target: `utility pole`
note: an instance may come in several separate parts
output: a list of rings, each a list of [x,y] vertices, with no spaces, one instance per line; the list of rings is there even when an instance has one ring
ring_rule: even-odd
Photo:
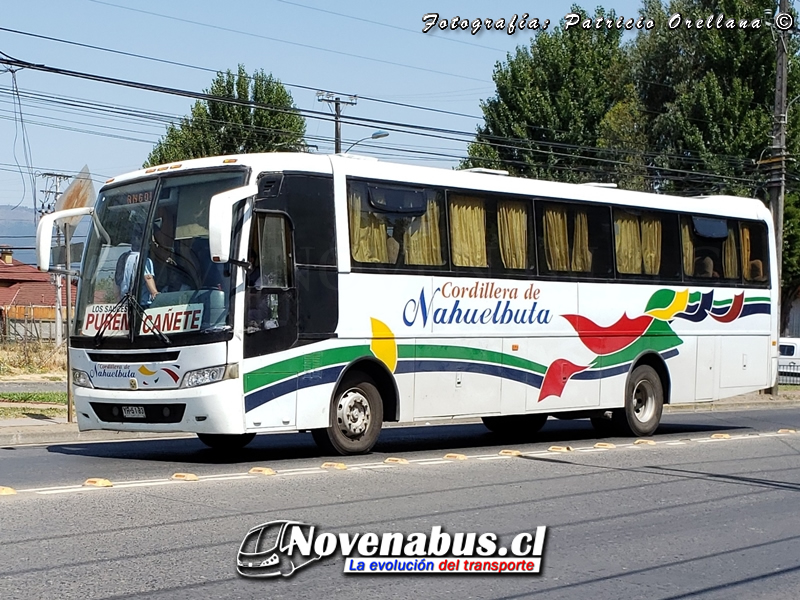
[[[74,409],[74,402],[71,381],[71,366],[69,356],[69,339],[71,327],[71,276],[66,276],[66,318],[67,362],[67,423],[75,422]],[[42,173],[41,176],[53,180],[53,184],[46,185],[44,190],[40,190],[45,194],[45,199],[42,203],[41,214],[53,212],[61,192],[59,183],[73,178],[72,176],[59,173]],[[55,320],[56,336],[56,348],[60,347],[63,340],[62,336],[64,328],[62,316],[62,274],[56,274]],[[71,267],[70,252],[70,236],[69,227],[65,224],[65,259],[64,270],[69,272]],[[57,225],[57,247],[60,255],[61,239],[61,230]],[[49,199],[52,194],[52,203]]]
[[[52,181],[52,183],[47,183],[41,191],[45,195],[41,205],[40,212],[33,216],[36,222],[41,215],[53,212],[56,203],[60,194],[60,183],[72,178],[71,176],[59,173],[41,173],[40,176]],[[55,304],[55,311],[56,347],[60,347],[63,340],[62,297],[62,292],[63,284],[62,275],[57,274],[54,276],[56,289]],[[61,231],[57,226],[57,248],[61,247]]]
[[[775,285],[777,286],[777,336],[781,335],[781,311],[783,232],[784,203],[786,164],[787,87],[788,66],[787,43],[788,32],[774,26],[772,28],[776,43],[776,76],[773,133],[772,154],[772,171],[769,184],[769,200],[774,224],[777,255],[777,264],[778,280]],[[788,0],[779,0],[779,13],[788,13]],[[778,396],[778,386],[777,381],[771,390],[772,395]]]
[[[341,153],[341,105],[357,105],[357,96],[349,96],[345,101],[338,96],[330,92],[317,91],[317,98],[319,102],[334,103],[335,126],[335,154]]]

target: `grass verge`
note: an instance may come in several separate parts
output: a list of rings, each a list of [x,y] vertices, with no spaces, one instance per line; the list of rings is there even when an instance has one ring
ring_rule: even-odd
[[[67,405],[67,392],[4,392],[0,391],[0,401],[19,403],[45,403],[57,405]]]

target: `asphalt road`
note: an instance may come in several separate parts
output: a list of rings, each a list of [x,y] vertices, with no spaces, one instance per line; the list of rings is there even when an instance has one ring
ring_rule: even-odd
[[[0,485],[16,487],[18,495],[0,497],[0,598],[326,598],[525,598],[797,598],[800,594],[800,455],[800,434],[776,434],[780,428],[800,429],[800,409],[667,415],[653,445],[632,445],[632,440],[606,439],[617,447],[599,450],[588,423],[551,420],[535,443],[503,441],[476,424],[386,430],[374,454],[342,460],[348,469],[319,468],[323,461],[307,436],[262,436],[239,455],[217,455],[191,439],[0,448]],[[547,525],[548,534],[541,575],[343,575],[343,557],[326,557],[285,579],[247,580],[235,575],[235,561],[240,542],[250,528],[273,519],[298,519],[334,533],[428,532],[437,524],[449,532],[494,532],[507,542],[516,533]],[[79,486],[88,476],[109,478],[115,487],[103,489]],[[252,465],[276,469],[275,476],[248,476]],[[178,471],[199,475],[197,482],[169,480]],[[522,450],[522,457],[499,457],[500,449]],[[463,454],[467,460],[441,460],[448,451]],[[409,460],[409,464],[384,464],[389,456]],[[571,452],[547,451],[553,445],[573,447]]]

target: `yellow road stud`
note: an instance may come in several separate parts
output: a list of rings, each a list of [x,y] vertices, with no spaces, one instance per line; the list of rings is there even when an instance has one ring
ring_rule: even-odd
[[[405,465],[410,464],[408,460],[404,458],[393,457],[389,457],[385,459],[384,463],[389,464],[400,464]]]
[[[499,452],[499,455],[504,456],[515,456],[513,457],[521,456],[521,452],[517,450],[504,449]]]
[[[616,448],[616,445],[612,443],[604,442],[599,442],[594,445],[595,448],[609,449],[613,449]]]
[[[636,445],[656,445],[656,442],[652,440],[646,439],[638,439],[634,441],[635,446]]]
[[[200,481],[197,475],[190,473],[176,473],[172,475],[171,479],[175,480],[188,481]]]
[[[711,435],[712,440],[713,439],[730,439],[730,434],[724,433],[716,433]]]
[[[17,494],[16,490],[14,488],[8,487],[0,486],[0,496],[7,495],[13,495]]]
[[[276,475],[276,471],[270,468],[266,467],[254,467],[249,470],[249,474],[269,476]]]
[[[83,486],[98,487],[114,487],[111,481],[107,479],[101,478],[89,478],[84,482]]]
[[[548,448],[548,451],[553,452],[572,452],[574,449],[570,446],[552,446]]]
[[[448,453],[443,457],[444,459],[453,460],[466,460],[467,458],[465,455],[456,453]]]
[[[794,434],[798,432],[794,429],[788,428],[781,428],[783,429],[779,429],[777,433],[782,434]]]
[[[326,462],[321,465],[321,468],[325,469],[346,470],[347,466],[343,463],[335,462]]]

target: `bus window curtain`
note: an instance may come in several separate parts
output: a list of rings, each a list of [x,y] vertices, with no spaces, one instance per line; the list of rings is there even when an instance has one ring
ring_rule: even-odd
[[[512,269],[526,269],[528,264],[527,257],[528,242],[527,237],[527,207],[524,202],[508,201],[499,201],[498,206],[498,227],[501,257],[505,268]]]
[[[362,207],[365,203],[363,195],[360,190],[352,189],[348,193],[348,210],[351,240],[351,254],[354,260],[364,263],[388,263],[387,236],[386,223],[370,212],[362,211]]]
[[[409,265],[443,265],[440,230],[440,207],[438,202],[430,199],[427,204],[427,210],[425,214],[413,220],[404,234],[405,262]]]
[[[644,269],[644,273],[648,275],[657,275],[660,271],[662,247],[662,224],[660,218],[652,215],[642,215],[641,220],[642,258]]]
[[[642,270],[642,241],[640,237],[640,225],[638,217],[621,211],[615,211],[615,227],[616,237],[615,244],[617,269],[619,273],[628,274],[640,274]]]
[[[740,228],[741,238],[741,259],[742,269],[745,280],[751,281],[762,275],[759,271],[763,271],[763,267],[758,260],[758,266],[751,264],[751,243],[750,230],[747,225],[742,224]]]
[[[733,228],[728,228],[728,236],[723,245],[723,277],[729,279],[739,279],[739,260],[737,254],[735,232]]]
[[[681,222],[681,233],[683,252],[683,262],[684,274],[688,276],[694,276],[694,250],[691,232],[691,225],[688,219],[684,218]]]
[[[543,209],[543,230],[545,257],[548,270],[553,271],[570,271],[567,212],[564,207],[551,206]]]
[[[481,199],[455,195],[450,195],[450,220],[452,255],[453,262],[456,266],[467,267],[488,267],[486,245],[485,214],[484,201]]]
[[[576,210],[574,218],[574,233],[572,263],[572,271],[577,272],[591,272],[592,256],[589,245],[588,217],[585,210]]]

